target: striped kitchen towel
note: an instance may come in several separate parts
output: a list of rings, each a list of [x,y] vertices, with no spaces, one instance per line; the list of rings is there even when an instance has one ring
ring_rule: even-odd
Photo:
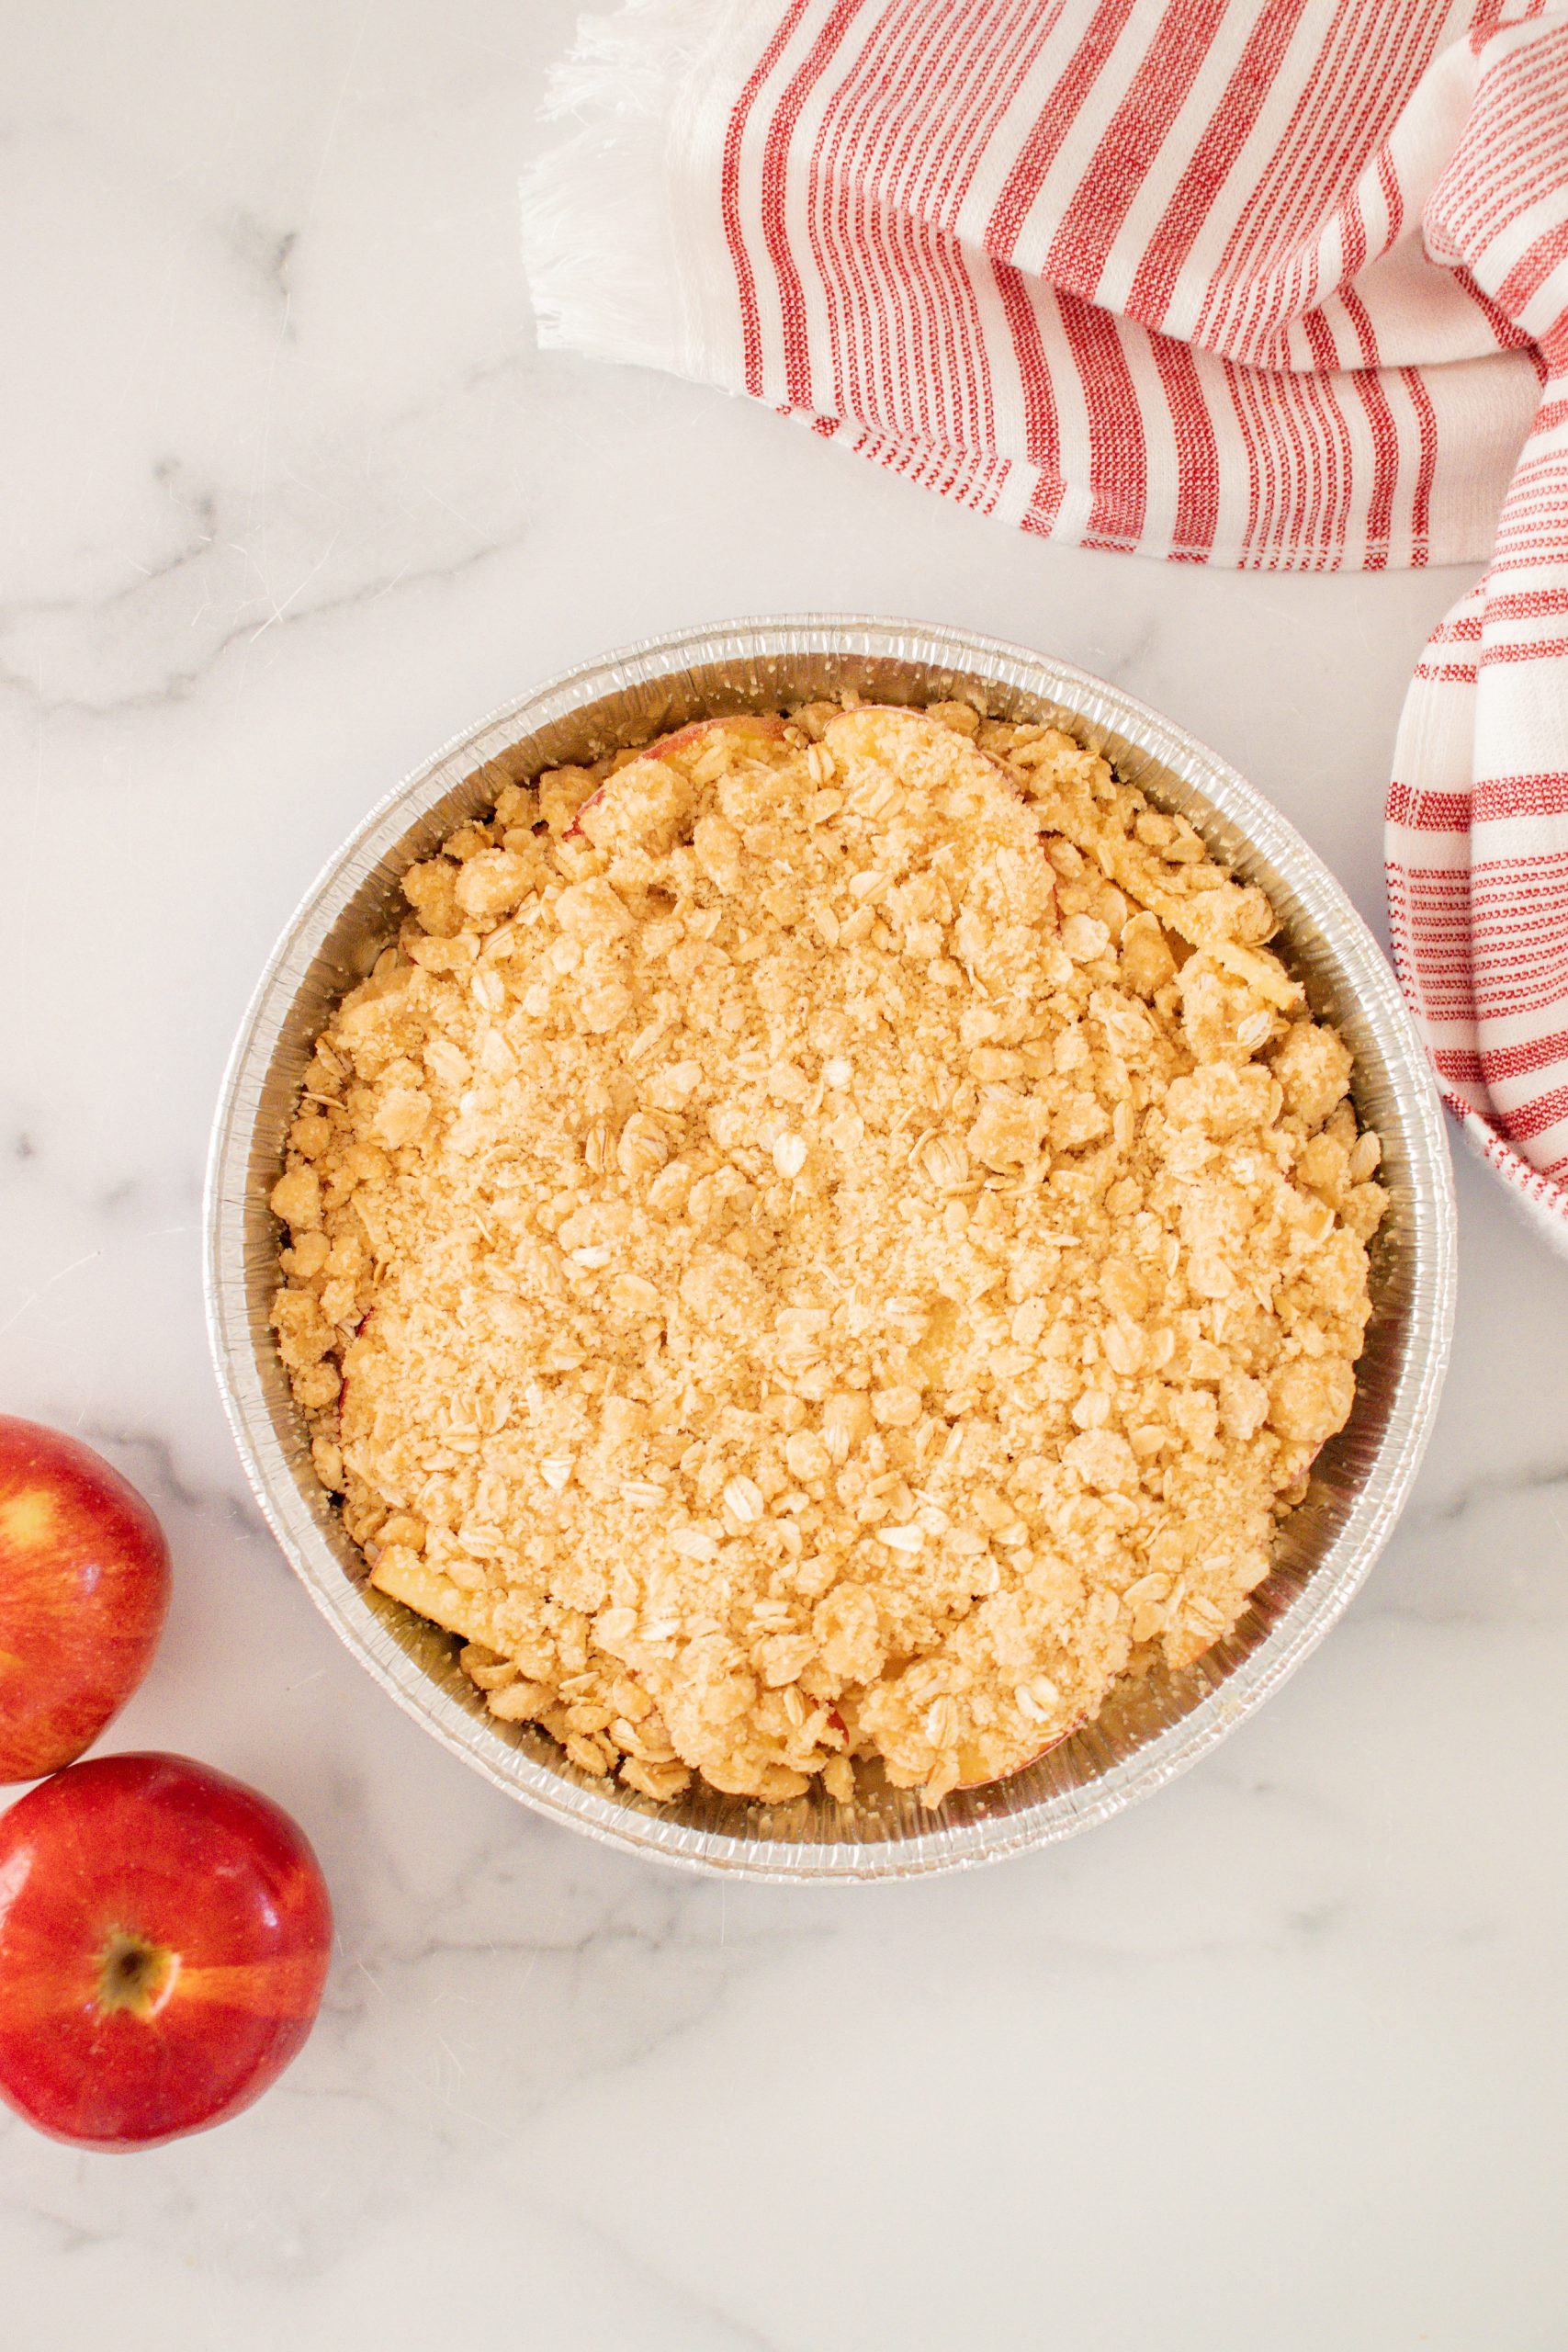
[[[1568,1250],[1568,0],[630,0],[614,17],[585,19],[548,100],[564,130],[525,183],[525,255],[543,341],[742,390],[975,511],[1072,544],[1272,571],[1488,561],[1486,577],[1438,629],[1410,688],[1387,815],[1394,957],[1450,1105],[1546,1234]]]

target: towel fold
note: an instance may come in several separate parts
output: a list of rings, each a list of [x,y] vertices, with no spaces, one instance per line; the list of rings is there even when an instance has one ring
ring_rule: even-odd
[[[974,511],[1071,544],[1271,571],[1487,561],[1487,574],[1437,632],[1410,688],[1388,808],[1389,895],[1395,960],[1449,1103],[1543,1232],[1568,1252],[1568,7],[1560,0],[632,0],[612,17],[585,19],[547,104],[563,126],[525,181],[525,253],[543,341],[743,391]]]

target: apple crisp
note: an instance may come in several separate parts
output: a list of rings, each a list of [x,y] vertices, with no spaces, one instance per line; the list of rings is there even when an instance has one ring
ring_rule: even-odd
[[[543,1725],[578,1769],[668,1801],[692,1780],[763,1801],[852,1793],[859,1758],[926,1799],[1013,1772],[1095,1713],[1118,1676],[1160,1657],[1179,1668],[1235,1626],[1318,1447],[1347,1420],[1369,1307],[1367,1245],[1382,1212],[1378,1146],[1348,1101],[1351,1056],[1269,948],[1271,907],[1211,860],[1199,835],[1058,729],[994,721],[958,703],[909,711],[846,702],[705,722],[594,767],[487,775],[494,808],[407,873],[402,929],[319,1037],[272,1205],[289,1230],[273,1319],[320,1473],[380,1589],[464,1639],[463,1663],[496,1718]]]

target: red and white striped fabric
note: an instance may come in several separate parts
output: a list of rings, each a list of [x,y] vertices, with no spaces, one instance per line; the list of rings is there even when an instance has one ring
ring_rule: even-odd
[[[1274,571],[1488,561],[1486,578],[1438,630],[1410,690],[1387,819],[1395,959],[1450,1104],[1556,1245],[1568,1250],[1568,0],[629,0],[614,17],[584,20],[549,104],[572,127],[535,165],[524,188],[526,260],[544,342],[668,368],[754,397],[973,510],[1073,544]]]

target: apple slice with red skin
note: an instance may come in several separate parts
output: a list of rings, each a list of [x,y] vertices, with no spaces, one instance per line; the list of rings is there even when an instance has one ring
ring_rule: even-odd
[[[999,1785],[1023,1772],[1073,1736],[1088,1718],[1081,1718],[1023,1760],[1001,1773],[961,1781],[955,1785],[959,1791],[970,1791],[979,1788]],[[847,1724],[836,1707],[828,1713],[828,1723],[841,1733],[847,1733]]]
[[[340,1426],[350,1383],[350,1375],[344,1370],[341,1374],[338,1405]],[[375,1309],[370,1307],[355,1326],[354,1336],[355,1340],[363,1335],[372,1318]]]
[[[677,751],[685,751],[717,730],[728,730],[746,739],[781,741],[785,731],[785,721],[776,714],[741,712],[693,721],[646,747],[637,756],[665,759]]]
[[[993,753],[984,751],[967,737],[961,736],[957,739],[993,770],[1006,789],[1017,800],[1027,806],[1027,797],[1021,790],[1003,762]],[[856,706],[853,715],[893,716],[907,719],[921,720],[928,727],[950,735],[957,731],[943,727],[942,722],[930,718],[928,714],[906,707],[863,704]],[[1053,906],[1057,904],[1056,879],[1053,869],[1050,883]],[[1049,864],[1049,849],[1043,834],[1039,843],[1043,854]],[[959,1783],[963,1786],[977,1786],[985,1783]]]
[[[717,729],[728,729],[751,739],[775,741],[783,738],[785,722],[777,715],[744,713],[694,721],[637,751],[637,758],[665,760],[673,752],[685,751]],[[585,800],[560,838],[563,842],[586,838],[580,822],[584,812],[599,804],[615,785],[615,777],[611,775]]]
[[[319,2007],[332,1946],[332,1911],[321,1871],[303,1831],[270,1800],[211,1768],[176,1756],[140,1753],[86,1760],[29,1790],[0,1820],[0,2096],[38,2130],[75,2145],[105,2150],[152,2146],[222,2121],[248,2105],[272,2083],[305,2042]]]
[[[0,1417],[0,1784],[32,1780],[70,1763],[96,1740],[142,1679],[151,1663],[166,1615],[170,1581],[169,1551],[161,1526],[145,1499],[99,1454],[72,1436],[18,1418]]]
[[[986,763],[1013,798],[1027,806],[1028,798],[1003,761],[994,753],[984,750],[971,739],[930,718],[929,714],[903,706],[861,704],[842,716],[896,717],[901,719],[919,721],[926,728],[945,736],[955,737],[973,755]],[[1041,844],[1043,851],[1045,845],[1043,838]]]
[[[957,1790],[965,1792],[982,1788],[1001,1785],[1027,1770],[1068,1740],[1082,1727],[1087,1718],[1081,1718],[1017,1764],[1001,1772],[962,1781],[956,1783]]]

